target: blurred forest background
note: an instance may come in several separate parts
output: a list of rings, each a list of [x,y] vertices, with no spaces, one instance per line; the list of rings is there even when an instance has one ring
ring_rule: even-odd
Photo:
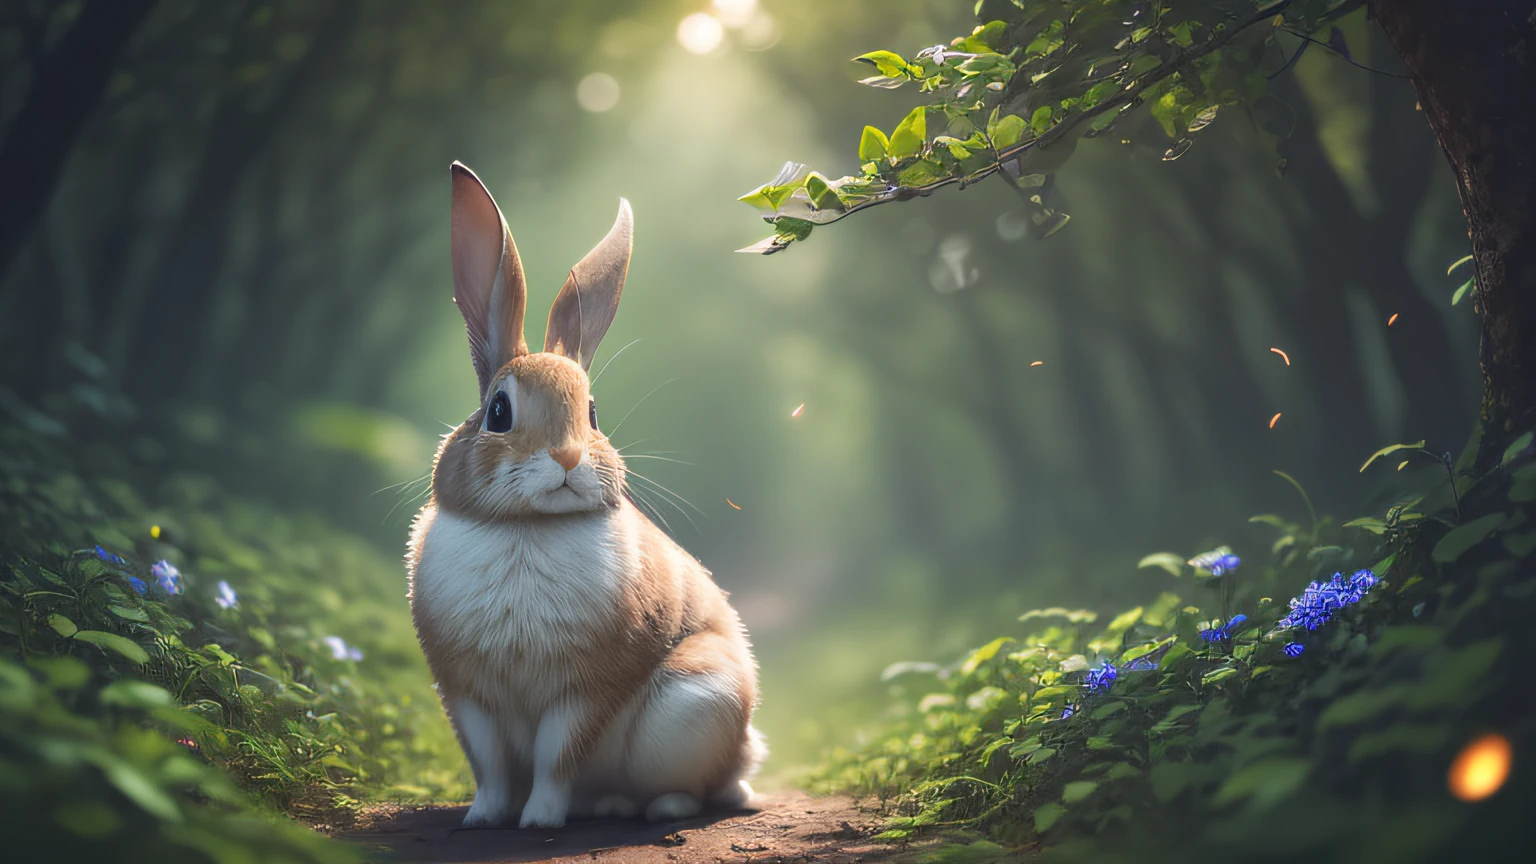
[[[841,169],[865,122],[889,128],[915,104],[915,94],[870,92],[848,58],[879,47],[910,51],[970,29],[971,3],[955,1],[463,0],[449,4],[331,0],[5,2],[0,10],[0,411],[18,419],[42,407],[70,448],[114,450],[144,469],[205,471],[233,492],[364,537],[395,562],[438,436],[474,409],[474,384],[448,270],[448,163],[470,164],[500,201],[523,254],[538,322],[569,267],[604,232],[618,195],[631,199],[639,224],[625,302],[596,364],[617,357],[594,388],[604,426],[641,472],[691,504],[658,505],[676,537],[714,571],[750,626],[764,672],[763,723],[782,771],[854,736],[880,694],[879,671],[895,659],[948,662],[1034,605],[1128,605],[1158,590],[1134,565],[1145,552],[1245,544],[1249,514],[1303,508],[1275,468],[1298,477],[1322,512],[1387,504],[1415,470],[1368,480],[1354,471],[1381,444],[1425,438],[1433,451],[1461,449],[1477,407],[1476,320],[1466,304],[1452,308],[1446,266],[1468,251],[1452,178],[1393,56],[1359,14],[1343,23],[1356,65],[1314,49],[1271,82],[1281,111],[1292,118],[1283,175],[1245,117],[1223,115],[1182,159],[1104,139],[1084,143],[1056,187],[1072,223],[1043,241],[1022,236],[1012,192],[999,182],[875,211],[772,259],[730,254],[765,233],[735,200],[789,159]],[[389,565],[376,580],[406,616],[403,568]]]

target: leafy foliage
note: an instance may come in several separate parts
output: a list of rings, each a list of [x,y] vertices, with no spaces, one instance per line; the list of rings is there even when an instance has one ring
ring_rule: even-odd
[[[1030,190],[1066,163],[1080,139],[1100,137],[1123,127],[1153,125],[1165,144],[1164,159],[1176,159],[1191,147],[1194,136],[1224,112],[1242,111],[1262,127],[1253,110],[1269,91],[1264,65],[1278,30],[1309,36],[1362,5],[1358,0],[1276,0],[1264,3],[1205,0],[1159,3],[1142,0],[981,0],[975,5],[980,24],[969,34],[920,50],[910,58],[885,49],[854,57],[875,73],[861,82],[883,90],[914,86],[926,98],[889,132],[866,125],[858,144],[859,173],[834,179],[789,162],[776,178],[740,198],[764,211],[776,234],[742,251],[772,254],[808,237],[814,227],[879,204],[925,196],[947,185],[965,186],[1000,172],[1021,193],[1035,233],[1045,237],[1067,221]]]
[[[7,837],[35,834],[36,825],[51,824],[82,852],[59,860],[95,860],[89,850],[130,840],[156,861],[201,854],[223,861],[242,848],[279,850],[288,859],[346,856],[315,844],[305,831],[270,830],[279,812],[318,825],[344,825],[365,799],[426,800],[465,792],[454,738],[434,698],[410,628],[399,565],[312,516],[291,517],[226,494],[204,476],[176,472],[156,477],[120,457],[116,448],[40,435],[35,412],[30,427],[0,424],[0,503],[8,517],[0,526],[0,725],[0,820]]]
[[[1536,643],[1526,633],[1536,586],[1529,557],[1536,549],[1530,518],[1531,437],[1499,469],[1478,478],[1462,472],[1376,521],[1392,530],[1378,531],[1318,519],[1306,528],[1276,515],[1254,517],[1278,532],[1267,556],[1248,552],[1241,572],[1194,585],[1209,592],[1202,600],[1165,593],[1093,630],[1089,614],[1069,619],[1062,608],[1024,614],[1028,632],[1000,637],[950,667],[904,663],[902,670],[931,688],[884,738],[857,752],[835,752],[820,780],[825,786],[876,796],[889,814],[884,840],[901,841],[938,833],[951,839],[932,860],[1003,860],[1042,845],[1052,860],[1203,860],[1208,854],[1292,860],[1323,852],[1381,861],[1418,859],[1443,851],[1471,817],[1468,808],[1446,802],[1442,778],[1452,755],[1484,725],[1523,711],[1501,685],[1536,661]],[[1140,565],[1183,573],[1181,556],[1161,552]],[[1456,522],[1456,498],[1478,518]],[[1430,514],[1403,523],[1405,510]]]

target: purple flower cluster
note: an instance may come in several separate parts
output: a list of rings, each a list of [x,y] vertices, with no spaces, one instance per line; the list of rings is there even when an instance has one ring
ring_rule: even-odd
[[[1107,691],[1116,679],[1119,671],[1107,659],[1101,661],[1101,665],[1097,668],[1088,670],[1083,683],[1084,688],[1090,692]]]
[[[348,645],[340,636],[325,636],[322,640],[331,651],[333,659],[340,661],[361,661],[364,655],[361,650],[353,646]]]
[[[1070,718],[1076,713],[1077,706],[1073,704],[1067,704],[1063,709],[1062,713],[1058,719],[1063,720]]]
[[[162,559],[154,563],[151,568],[151,574],[160,588],[168,594],[175,595],[183,593],[184,587],[179,569],[168,561]]]
[[[1223,627],[1210,628],[1200,631],[1200,638],[1207,644],[1226,641],[1230,639],[1238,626],[1247,620],[1247,616],[1243,614],[1233,616]]]
[[[1290,603],[1291,612],[1277,623],[1279,629],[1302,628],[1312,632],[1329,620],[1335,612],[1344,607],[1359,602],[1379,580],[1371,570],[1360,570],[1347,580],[1338,572],[1327,582],[1313,581],[1300,596],[1292,599]]]
[[[118,566],[123,566],[126,562],[122,557],[105,549],[101,545],[96,545],[93,551],[96,557],[100,560],[106,563]]]
[[[1239,557],[1233,554],[1229,547],[1223,546],[1195,557],[1186,562],[1192,567],[1205,571],[1215,578],[1235,570],[1239,567],[1241,562]]]

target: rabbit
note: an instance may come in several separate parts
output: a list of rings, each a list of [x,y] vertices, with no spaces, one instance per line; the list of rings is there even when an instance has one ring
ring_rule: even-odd
[[[614,319],[632,251],[633,215],[624,198],[608,235],[571,270],[550,311],[543,353],[531,353],[522,332],[527,287],[518,253],[502,213],[474,172],[454,162],[451,228],[454,299],[465,320],[481,405],[442,441],[434,460],[430,498],[413,521],[406,558],[412,619],[438,691],[474,774],[476,791],[463,826],[559,827],[570,817],[645,817],[653,822],[688,818],[707,807],[744,807],[753,794],[748,781],[767,752],[751,721],[757,705],[757,669],[743,624],[708,570],[643,515],[626,493],[624,461],[599,428],[587,373],[599,342]]]

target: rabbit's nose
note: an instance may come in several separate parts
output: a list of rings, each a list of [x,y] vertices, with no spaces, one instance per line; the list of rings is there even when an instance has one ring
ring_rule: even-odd
[[[566,471],[570,471],[580,463],[583,454],[581,446],[569,446],[562,448],[550,448],[549,453],[553,460]]]

